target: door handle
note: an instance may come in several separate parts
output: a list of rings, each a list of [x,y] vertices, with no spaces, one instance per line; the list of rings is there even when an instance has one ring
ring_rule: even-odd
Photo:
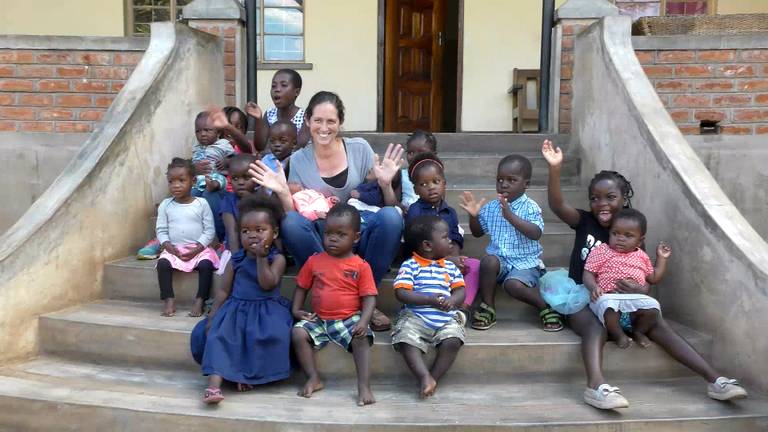
[[[438,32],[437,37],[439,46],[443,46],[443,32]]]

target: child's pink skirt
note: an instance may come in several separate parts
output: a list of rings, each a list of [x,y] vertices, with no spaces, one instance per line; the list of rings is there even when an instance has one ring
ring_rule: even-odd
[[[207,246],[206,248],[190,260],[186,261],[164,250],[163,250],[158,259],[164,259],[168,260],[174,269],[185,272],[193,272],[201,260],[208,260],[212,262],[214,268],[218,269],[220,265],[220,259],[214,250]],[[182,253],[194,248],[195,245],[191,244],[192,245],[187,245],[175,246]]]

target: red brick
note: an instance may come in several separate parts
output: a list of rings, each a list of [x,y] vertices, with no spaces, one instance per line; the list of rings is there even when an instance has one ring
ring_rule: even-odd
[[[561,122],[559,126],[559,132],[565,134],[567,134],[571,132],[572,125],[569,123],[565,122]]]
[[[736,58],[736,50],[705,50],[698,52],[698,60],[702,62],[716,62],[714,63],[732,61]]]
[[[0,50],[0,63],[34,63],[34,54],[30,51],[4,50]]]
[[[768,121],[768,110],[752,109],[735,109],[733,112],[733,118],[734,122],[748,123]]]
[[[714,121],[721,121],[725,120],[727,116],[726,112],[722,111],[704,110],[701,111],[697,110],[694,114],[694,119],[697,121],[707,120]]]
[[[19,125],[20,131],[25,132],[53,132],[53,122],[20,122]]]
[[[662,65],[644,65],[643,68],[647,76],[652,78],[665,77],[672,77],[674,74],[674,70],[672,66]]]
[[[27,92],[34,91],[34,81],[30,80],[10,79],[2,79],[0,82],[0,91],[23,91]]]
[[[755,76],[755,68],[751,65],[734,65],[723,65],[716,68],[717,73],[719,76],[730,77],[748,77]]]
[[[99,93],[104,92],[109,92],[109,87],[108,82],[104,81],[94,81],[86,80],[84,81],[76,81],[74,84],[74,90],[78,92],[95,92]]]
[[[112,55],[108,53],[98,52],[85,52],[83,53],[78,53],[76,56],[76,63],[80,64],[91,65],[108,65],[112,64]]]
[[[750,95],[740,94],[735,94],[733,95],[723,95],[713,96],[712,101],[712,106],[719,107],[726,107],[743,106],[750,105],[752,101],[752,97]]]
[[[198,27],[198,29],[204,32],[218,36],[219,36],[221,32],[219,27],[215,26],[200,26],[202,27]]]
[[[235,52],[235,40],[233,39],[225,39],[224,42],[224,51],[227,52]]]
[[[88,73],[88,66],[61,66],[56,68],[56,75],[60,77],[86,77]]]
[[[561,64],[564,65],[572,65],[574,61],[574,52],[570,51],[566,51],[568,52],[562,52],[561,57]]]
[[[44,120],[69,120],[74,118],[73,111],[64,109],[41,109],[39,112],[39,119]]]
[[[15,98],[13,93],[0,93],[0,105],[14,105],[15,103]]]
[[[657,63],[692,63],[695,59],[695,51],[659,51],[657,54]]]
[[[225,26],[223,29],[223,36],[226,38],[232,38],[236,37],[237,27],[231,25],[229,26]]]
[[[48,106],[52,105],[53,101],[53,96],[46,94],[27,94],[23,95],[20,95],[18,99],[18,105],[25,106]]]
[[[560,107],[568,109],[572,108],[571,107],[571,96],[569,95],[561,95],[559,99]]]
[[[142,57],[144,53],[116,53],[114,57],[114,64],[119,65],[134,65],[138,64]]]
[[[675,66],[675,75],[679,77],[703,77],[712,76],[713,72],[712,67],[704,65],[690,65],[686,66]]]
[[[33,108],[21,107],[0,107],[0,119],[23,120],[34,120],[35,116],[35,111]]]
[[[670,93],[679,93],[688,91],[690,88],[690,84],[688,81],[680,80],[660,80],[655,82],[655,87],[657,92]]]
[[[114,96],[96,96],[94,99],[94,106],[99,107],[109,107],[113,101],[114,100]]]
[[[72,54],[67,52],[62,52],[49,51],[36,54],[36,59],[38,63],[51,64],[70,64],[73,58]]]
[[[672,97],[671,102],[671,106],[676,107],[708,107],[710,104],[710,97],[706,95],[676,95]]]
[[[635,51],[636,57],[637,57],[640,64],[653,64],[655,60],[655,51]]]
[[[732,135],[748,135],[752,134],[752,127],[748,126],[725,125],[720,128],[721,134]]]
[[[234,81],[236,78],[236,71],[234,66],[225,66],[224,69],[224,76],[225,80],[230,81]]]
[[[235,97],[233,96],[227,96],[226,95],[225,100],[226,105],[231,106],[235,106],[236,104]]]
[[[700,133],[700,127],[698,126],[690,125],[686,126],[680,125],[679,128],[680,132],[685,135],[699,135]]]
[[[93,77],[101,79],[119,79],[123,80],[128,79],[133,69],[127,67],[96,66],[91,68]]]
[[[768,62],[768,50],[745,50],[740,53],[741,60],[749,62]]]
[[[746,79],[744,80],[740,80],[737,85],[737,90],[740,91],[749,92],[768,91],[768,79],[760,79],[750,80]]]
[[[235,95],[235,83],[231,81],[227,81],[226,83],[225,81],[225,95]]]
[[[561,79],[571,79],[572,77],[572,66],[566,65],[562,65],[561,68]]]
[[[581,32],[586,26],[582,24],[565,24],[567,25],[563,25],[562,29],[563,31],[563,35],[575,35]]]
[[[124,82],[112,82],[110,91],[113,93],[118,93],[121,91],[125,84]]]
[[[669,113],[672,119],[677,123],[687,123],[691,121],[691,110],[670,110]]]
[[[758,105],[768,105],[768,94],[759,94],[755,95],[755,104]]]
[[[700,81],[695,84],[695,89],[700,92],[724,92],[733,90],[734,84],[732,80],[707,80],[705,81]]]
[[[12,77],[15,75],[16,67],[13,65],[0,65],[0,77]]]
[[[10,132],[16,131],[16,122],[12,121],[0,121],[0,131],[5,132],[12,131]]]
[[[70,91],[70,80],[40,80],[38,83],[38,88],[40,92],[53,92]]]
[[[570,81],[560,82],[560,93],[563,94],[571,94],[572,92],[572,86]]]
[[[17,76],[21,77],[44,78],[49,78],[53,76],[54,69],[50,66],[30,65],[23,65],[17,67]]]
[[[84,107],[91,106],[92,100],[92,96],[88,95],[62,95],[56,97],[56,106],[69,107]]]
[[[56,122],[56,127],[55,125],[56,132],[91,132],[91,122]]]
[[[78,118],[79,120],[96,121],[101,120],[106,110],[84,110],[79,113]]]
[[[227,66],[235,66],[235,54],[233,53],[225,53],[224,56],[224,65]]]
[[[760,126],[756,126],[755,129],[755,134],[768,134],[768,126],[766,125],[762,125]]]

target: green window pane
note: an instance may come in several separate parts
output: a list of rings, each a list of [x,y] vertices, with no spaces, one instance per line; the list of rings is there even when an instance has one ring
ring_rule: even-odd
[[[134,23],[147,23],[152,22],[152,9],[150,8],[140,7],[142,8],[134,8]]]
[[[264,0],[264,6],[268,7],[271,6],[288,6],[301,7],[303,4],[303,0]]]
[[[170,7],[170,0],[152,0],[153,5],[155,6]]]
[[[264,8],[265,33],[299,35],[303,33],[303,12],[297,9],[275,8]]]
[[[153,11],[153,22],[164,21],[169,21],[170,19],[170,9],[168,8],[154,8]]]
[[[267,35],[264,38],[265,49],[264,58],[267,61],[303,61],[304,54],[303,37],[299,36],[289,36]]]
[[[135,35],[140,36],[149,35],[150,31],[150,25],[148,24],[134,24],[134,28],[133,31]]]
[[[132,4],[134,7],[147,6],[151,6],[152,4],[152,0],[133,0]]]

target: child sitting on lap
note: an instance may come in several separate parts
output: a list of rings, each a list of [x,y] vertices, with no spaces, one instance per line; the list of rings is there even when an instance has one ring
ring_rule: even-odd
[[[621,349],[630,346],[630,340],[624,330],[631,331],[636,342],[644,348],[651,344],[646,334],[657,322],[660,312],[660,306],[657,300],[645,294],[624,294],[616,284],[621,280],[630,279],[649,290],[649,284],[656,284],[660,282],[666,270],[667,260],[671,254],[671,248],[663,242],[658,245],[656,268],[652,265],[649,257],[641,248],[644,242],[647,224],[645,216],[639,211],[631,208],[621,210],[614,216],[609,232],[609,244],[604,243],[592,250],[585,263],[583,278],[585,286],[590,290],[592,301],[590,307],[604,325],[611,337]],[[628,314],[629,320],[619,320]]]
[[[298,288],[294,292],[292,311],[294,318],[299,322],[293,327],[292,339],[296,355],[301,366],[308,378],[306,383],[298,395],[307,398],[324,387],[316,369],[313,350],[319,349],[332,342],[352,352],[357,371],[358,397],[357,405],[361,406],[376,403],[370,388],[369,356],[374,334],[368,326],[375,306],[377,291],[370,266],[353,252],[354,245],[360,238],[360,214],[355,208],[346,204],[337,204],[327,213],[323,239],[324,252],[315,254],[309,258],[299,272],[296,283]],[[310,313],[302,309],[308,290],[312,290],[311,302],[314,313]]]
[[[282,164],[286,178],[288,178],[290,156],[297,146],[297,135],[295,127],[291,122],[281,119],[270,125],[268,135],[268,141],[270,153],[265,154],[261,160],[271,169],[276,172],[278,161]]]
[[[478,238],[488,232],[491,239],[480,265],[480,292],[481,302],[473,317],[472,327],[479,330],[489,329],[496,324],[495,297],[495,287],[498,282],[510,296],[539,308],[544,331],[558,331],[563,329],[561,317],[544,302],[537,287],[541,275],[540,258],[542,250],[539,240],[543,233],[544,226],[541,208],[525,194],[532,175],[532,165],[528,159],[519,155],[510,155],[503,158],[498,164],[496,182],[497,199],[484,204],[485,200],[477,202],[470,192],[463,192],[461,207],[470,214],[470,228],[473,235]]]
[[[464,282],[461,272],[452,262],[445,259],[453,250],[448,225],[439,216],[422,215],[409,222],[405,235],[406,244],[414,255],[402,264],[394,283],[395,297],[405,305],[396,320],[392,338],[393,347],[402,354],[407,364],[420,383],[420,397],[425,398],[433,395],[438,381],[452,365],[465,339],[464,323],[459,319],[458,308],[464,303]],[[429,346],[438,347],[437,355],[431,368],[427,369],[422,355],[427,353]]]

